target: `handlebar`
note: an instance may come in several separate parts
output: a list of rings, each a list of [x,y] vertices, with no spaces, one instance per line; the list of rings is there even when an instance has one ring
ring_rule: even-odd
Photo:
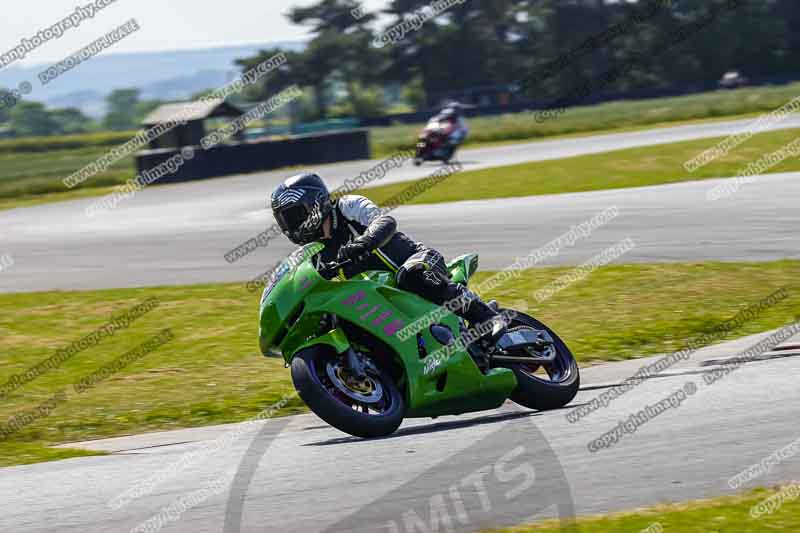
[[[342,267],[347,266],[353,263],[353,259],[346,259],[345,261],[339,262],[340,263],[334,262],[328,263],[322,265],[327,269],[333,269],[337,270]]]
[[[340,262],[321,263],[320,267],[319,272],[322,276],[327,278],[327,274],[332,274],[331,278],[336,275],[340,269],[353,263],[352,259],[347,259],[347,260]]]

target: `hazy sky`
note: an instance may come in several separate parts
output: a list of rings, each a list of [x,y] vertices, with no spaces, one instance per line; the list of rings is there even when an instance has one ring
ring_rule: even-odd
[[[49,63],[60,60],[132,18],[136,19],[141,29],[115,45],[103,54],[138,51],[156,51],[302,39],[308,35],[305,27],[291,25],[283,15],[291,6],[313,4],[314,0],[118,0],[97,13],[94,18],[82,22],[78,28],[68,29],[61,38],[49,41],[30,53],[20,64]],[[28,38],[74,12],[76,7],[85,5],[95,0],[29,0],[15,1],[5,0],[0,21],[0,55],[18,45],[22,38]],[[378,10],[387,4],[389,0],[365,0],[361,3],[369,10]]]

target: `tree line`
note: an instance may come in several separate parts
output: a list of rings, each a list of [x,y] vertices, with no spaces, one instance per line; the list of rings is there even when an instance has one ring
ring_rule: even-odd
[[[139,89],[120,89],[112,91],[105,99],[107,111],[102,119],[96,120],[83,113],[80,109],[72,107],[62,108],[47,108],[43,103],[21,99],[6,90],[0,89],[0,137],[15,138],[34,136],[64,135],[88,133],[103,131],[126,131],[138,129],[143,118],[149,113],[164,102],[156,100],[141,100]]]
[[[795,79],[800,77],[800,4],[795,0],[408,0],[391,0],[381,12],[369,12],[356,0],[320,0],[310,6],[293,8],[285,15],[290,22],[309,28],[310,39],[302,51],[283,51],[289,60],[259,85],[250,87],[236,99],[239,103],[264,101],[293,83],[305,88],[304,96],[291,104],[292,119],[301,122],[333,117],[373,117],[389,113],[429,109],[439,104],[444,93],[482,87],[507,87],[515,100],[572,104],[590,99],[593,94],[665,89],[678,86],[712,86],[725,72],[735,70],[752,79]],[[0,136],[11,137],[136,129],[144,116],[163,101],[141,100],[137,89],[122,89],[108,95],[106,117],[94,121],[75,108],[47,110],[42,104],[22,100],[12,106],[0,105]],[[271,48],[236,62],[242,70],[250,69],[281,50]]]
[[[795,0],[648,0],[607,2],[603,0],[478,0],[450,1],[446,10],[438,11],[443,1],[392,0],[382,12],[369,13],[355,0],[321,0],[311,6],[294,8],[285,15],[292,23],[308,26],[312,37],[304,51],[288,52],[288,62],[248,96],[263,100],[293,82],[308,89],[309,97],[298,104],[305,119],[342,115],[373,116],[402,108],[423,109],[437,104],[437,96],[459,89],[492,86],[509,86],[518,100],[550,101],[587,99],[577,88],[594,87],[610,93],[693,85],[708,86],[719,80],[725,72],[735,70],[752,79],[798,77],[800,56],[800,3]],[[239,65],[246,70],[274,54],[278,50],[264,50],[254,57],[239,59]],[[400,39],[388,40],[386,34],[404,23],[407,30]]]

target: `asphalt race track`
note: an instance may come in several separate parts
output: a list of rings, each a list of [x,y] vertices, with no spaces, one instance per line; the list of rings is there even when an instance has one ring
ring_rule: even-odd
[[[96,198],[0,212],[0,252],[11,254],[16,264],[0,276],[0,291],[63,290],[240,281],[254,278],[294,248],[282,237],[231,265],[225,261],[224,254],[274,223],[266,208],[266,196],[288,172],[282,171],[145,189],[111,211],[90,220],[84,211]],[[563,251],[553,262],[576,265],[624,237],[631,237],[638,246],[626,255],[626,261],[763,260],[798,256],[800,237],[796,230],[800,216],[796,207],[800,184],[794,175],[768,175],[748,184],[730,198],[709,202],[704,195],[717,183],[706,181],[649,188],[398,208],[401,229],[450,255],[479,250],[483,268],[505,268],[518,256],[525,255],[602,210],[616,206],[621,216],[576,247]],[[465,170],[735,133],[750,121],[734,121],[465,150],[460,154]],[[333,188],[377,163],[364,161],[316,168]],[[431,164],[416,169],[410,163],[389,173],[380,183],[424,177],[438,168]],[[778,127],[800,127],[800,119],[790,117]]]
[[[332,429],[311,414],[248,425],[216,426],[74,444],[112,455],[0,469],[0,532],[104,532],[155,531],[190,533],[412,531],[469,532],[541,518],[591,514],[736,492],[728,486],[728,479],[800,436],[791,432],[800,410],[800,392],[794,380],[800,369],[800,335],[786,342],[783,350],[744,366],[710,386],[704,379],[726,357],[735,356],[764,335],[701,350],[660,377],[650,379],[605,407],[572,424],[565,417],[569,409],[542,413],[527,411],[508,402],[501,410],[433,420],[408,420],[392,437],[364,442]],[[636,244],[620,261],[759,260],[800,257],[800,181],[796,173],[761,176],[728,198],[710,202],[705,194],[724,179],[643,188],[398,208],[401,228],[450,255],[479,250],[484,268],[501,269],[604,210],[616,207],[620,216],[542,264],[578,264],[627,237]],[[251,279],[293,248],[282,238],[231,265],[222,255],[273,222],[264,209],[264,196],[287,173],[283,171],[147,189],[102,218],[90,221],[83,212],[91,199],[0,212],[0,252],[11,254],[16,264],[0,275],[0,292],[163,285]],[[468,150],[460,155],[466,169],[728,134],[744,122],[694,126]],[[625,435],[611,448],[590,451],[588,444],[637,411],[691,385],[697,388],[685,401]],[[648,362],[637,360],[585,368],[582,389],[570,408],[586,403]],[[800,459],[790,458],[745,488],[800,479]],[[374,164],[361,162],[319,168],[334,186]],[[383,182],[423,177],[437,167],[417,169],[409,165],[392,173]],[[118,495],[144,485],[140,495],[121,506],[111,504]],[[233,430],[243,434],[221,447],[213,444]],[[136,528],[161,513],[160,529]],[[781,125],[799,127],[799,120]]]
[[[712,385],[706,385],[702,376],[716,368],[702,362],[736,354],[762,337],[756,336],[700,351],[659,378],[650,379],[603,408],[572,424],[564,418],[569,409],[540,413],[523,410],[509,403],[502,410],[440,419],[407,421],[393,437],[369,441],[352,438],[329,427],[311,415],[272,420],[260,424],[227,446],[214,448],[210,443],[240,426],[216,426],[85,443],[87,448],[116,452],[111,455],[4,469],[0,478],[0,500],[4,501],[0,532],[127,532],[219,478],[223,488],[186,509],[176,506],[161,531],[185,533],[399,531],[433,531],[432,505],[442,533],[446,514],[454,531],[472,532],[484,527],[521,523],[527,519],[609,512],[650,504],[729,494],[728,479],[799,437],[787,432],[800,407],[800,392],[793,380],[800,370],[800,350],[785,350],[776,358],[747,364]],[[668,396],[691,381],[697,384],[697,393],[623,437],[615,446],[590,453],[587,444],[633,413]],[[631,375],[649,359],[604,365],[584,370],[585,383],[611,384]],[[752,484],[762,486],[800,478],[800,461],[791,457]],[[108,505],[111,500],[155,475],[163,480],[117,510]],[[596,388],[581,391],[572,406],[580,405],[606,389]],[[408,529],[405,523],[414,512],[428,529]],[[517,475],[495,479],[498,461]],[[519,474],[522,465],[530,465],[529,476]],[[195,452],[200,459],[186,460],[186,452]],[[800,348],[798,337],[788,345]],[[185,468],[172,468],[184,460]]]

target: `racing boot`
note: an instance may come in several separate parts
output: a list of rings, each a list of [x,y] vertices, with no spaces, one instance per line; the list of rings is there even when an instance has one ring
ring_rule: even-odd
[[[465,291],[469,293],[472,297],[460,315],[469,322],[472,328],[479,328],[487,331],[481,336],[481,340],[492,346],[506,333],[507,329],[506,319],[488,304],[484,302],[475,294],[465,288]]]

